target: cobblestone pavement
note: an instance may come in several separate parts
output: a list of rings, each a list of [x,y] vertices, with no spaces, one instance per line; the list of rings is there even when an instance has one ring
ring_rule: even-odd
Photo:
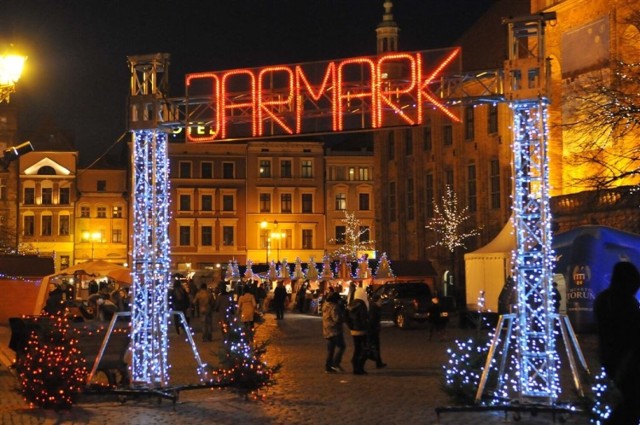
[[[317,316],[289,313],[279,322],[270,313],[258,330],[257,339],[270,339],[267,356],[269,363],[282,362],[283,366],[276,383],[267,393],[266,400],[259,402],[245,401],[227,390],[198,389],[180,392],[176,404],[156,397],[140,396],[119,399],[111,395],[87,395],[69,411],[57,412],[30,407],[22,400],[13,371],[8,365],[14,353],[8,349],[9,329],[0,326],[0,424],[199,424],[314,424],[386,424],[495,424],[513,422],[535,425],[562,422],[573,424],[588,424],[586,417],[578,415],[556,416],[543,412],[534,415],[530,412],[522,412],[519,418],[512,413],[467,411],[463,412],[444,411],[437,417],[435,408],[449,406],[449,400],[440,387],[447,348],[453,339],[469,336],[477,331],[450,327],[446,341],[428,341],[428,330],[421,328],[405,331],[393,327],[391,323],[384,323],[381,335],[383,357],[389,366],[381,370],[368,363],[368,375],[356,376],[350,373],[351,340],[348,334],[344,365],[347,372],[338,374],[324,374],[325,341],[321,338],[321,319]],[[171,386],[198,383],[195,358],[183,335],[170,334]],[[196,333],[200,356],[205,363],[216,364],[221,334],[214,334],[214,342],[202,343]],[[592,360],[595,344],[593,336],[579,336],[581,346],[591,369],[597,364]],[[564,376],[569,366],[563,366]]]

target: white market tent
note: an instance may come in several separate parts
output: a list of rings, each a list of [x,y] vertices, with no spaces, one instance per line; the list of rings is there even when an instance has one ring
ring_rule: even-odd
[[[478,311],[478,300],[480,293],[484,290],[484,306],[483,311],[498,312],[498,298],[507,278],[511,272],[511,266],[512,252],[515,248],[515,235],[511,218],[494,239],[486,245],[477,250],[464,255],[465,265],[467,310],[472,311]]]

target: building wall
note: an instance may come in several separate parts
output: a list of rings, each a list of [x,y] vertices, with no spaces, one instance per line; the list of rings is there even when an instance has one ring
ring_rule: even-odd
[[[35,252],[41,255],[50,255],[54,257],[56,271],[73,264],[74,254],[74,208],[76,200],[77,152],[34,151],[19,157],[18,204],[17,230],[21,249],[26,252]]]
[[[329,148],[325,157],[326,207],[327,237],[325,241],[326,250],[330,254],[338,250],[341,244],[337,243],[343,236],[343,232],[339,231],[339,226],[345,227],[345,212],[352,214],[360,222],[360,226],[368,228],[367,233],[362,235],[364,239],[373,242],[376,237],[375,213],[374,162],[373,151],[333,151]],[[375,243],[373,243],[372,249],[368,252],[369,258],[374,259],[376,254]]]
[[[286,260],[293,264],[298,256],[302,262],[308,262],[311,256],[317,261],[324,255],[326,235],[325,212],[324,151],[322,142],[314,141],[285,141],[247,142],[247,213],[246,217],[247,235],[247,256],[255,263],[264,263],[266,259],[278,261]]]
[[[5,171],[1,166],[0,168],[0,242],[8,248],[16,250],[18,244],[18,236],[16,232],[18,212],[17,208],[18,188],[18,164],[14,160]],[[18,125],[16,108],[4,102],[0,104],[0,154],[9,147],[19,144],[17,138],[17,131]]]
[[[91,260],[103,260],[123,265],[129,263],[128,256],[130,249],[130,202],[126,169],[109,169],[91,168],[79,170],[77,181],[77,199],[75,205],[74,259],[73,264]]]

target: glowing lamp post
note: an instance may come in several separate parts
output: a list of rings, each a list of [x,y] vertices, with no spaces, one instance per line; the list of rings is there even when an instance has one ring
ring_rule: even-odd
[[[15,92],[15,86],[21,75],[23,67],[26,57],[15,55],[0,55],[0,103],[4,101],[9,102],[11,93]]]
[[[90,232],[87,231],[83,232],[82,237],[83,241],[87,242],[91,242],[91,261],[95,260],[94,259],[94,246],[95,242],[101,242],[102,240],[102,233],[100,232]]]

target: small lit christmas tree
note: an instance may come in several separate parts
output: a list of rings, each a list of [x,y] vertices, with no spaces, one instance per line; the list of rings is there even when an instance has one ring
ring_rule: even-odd
[[[331,280],[335,277],[331,268],[331,261],[329,257],[324,255],[323,259],[322,278],[322,279],[327,280]]]
[[[355,212],[344,211],[345,218],[341,220],[345,225],[345,231],[340,239],[331,239],[330,242],[334,244],[343,243],[333,254],[334,258],[342,255],[346,255],[348,260],[352,261],[356,259],[360,252],[373,250],[375,245],[375,241],[370,240],[369,227],[363,226],[360,221],[355,215]]]
[[[298,256],[296,259],[293,276],[293,279],[300,280],[304,280],[305,278],[304,271],[303,273],[302,267],[301,260]]]
[[[225,313],[225,319],[222,323],[223,344],[219,353],[220,367],[213,372],[213,380],[217,385],[229,387],[245,398],[261,399],[264,395],[263,389],[275,383],[274,374],[278,372],[282,365],[269,366],[262,358],[265,353],[268,342],[254,342],[252,337],[254,329],[247,331],[239,321],[231,306]]]
[[[305,274],[309,280],[318,280],[318,276],[319,278],[317,267],[313,256],[311,256],[308,265],[307,269]]]
[[[395,277],[392,270],[386,253],[383,253],[379,261],[378,266],[375,273],[375,277],[378,279],[384,279],[391,278]]]
[[[86,360],[77,347],[78,340],[71,336],[68,320],[63,314],[48,317],[40,323],[43,328],[41,332],[33,332],[27,345],[25,354],[18,359],[16,367],[21,385],[21,391],[26,401],[41,408],[58,410],[70,408],[86,383],[87,373]]]

